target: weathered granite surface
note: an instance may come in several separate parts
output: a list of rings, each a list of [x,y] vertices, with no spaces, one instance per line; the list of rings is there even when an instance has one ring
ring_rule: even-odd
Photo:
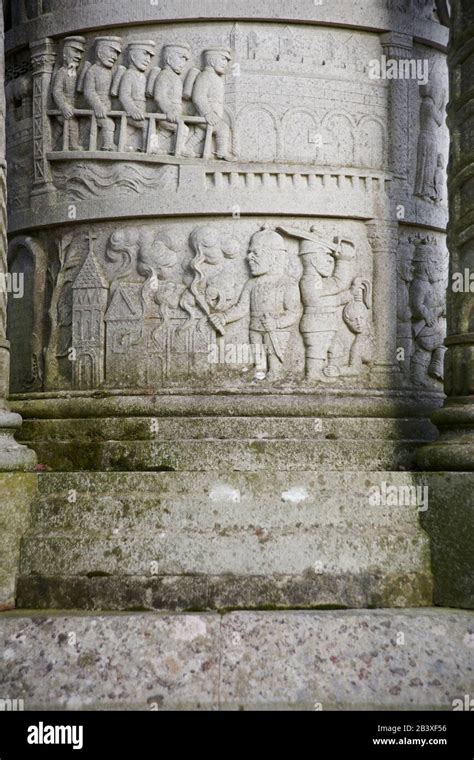
[[[133,613],[119,615],[28,613],[4,613],[0,615],[0,692],[3,698],[23,698],[25,710],[120,709],[149,710],[209,709],[288,710],[374,709],[389,710],[453,710],[453,701],[473,692],[474,616],[469,612],[428,609],[397,611],[244,612],[225,615]]]
[[[6,79],[9,186],[10,276],[24,285],[23,296],[10,292],[8,322],[12,348],[11,383],[13,409],[27,418],[22,438],[37,451],[42,469],[77,474],[40,479],[51,484],[35,506],[33,527],[23,541],[19,603],[91,608],[207,607],[430,604],[432,596],[427,537],[418,524],[418,506],[386,512],[368,503],[370,487],[423,485],[423,475],[411,475],[417,448],[437,435],[428,417],[442,405],[448,276],[446,168],[448,153],[445,3],[420,0],[369,0],[364,10],[360,3],[286,5],[284,18],[266,3],[207,3],[198,11],[183,4],[76,3],[23,4],[9,13]],[[282,494],[312,488],[317,476],[325,486],[304,516]],[[227,488],[244,495],[235,517]],[[215,488],[219,487],[215,515],[208,505]],[[438,513],[446,509],[442,477]],[[463,590],[468,586],[469,566],[463,563]],[[387,60],[397,75],[387,76]]]
[[[159,608],[200,609],[238,607],[370,607],[430,605],[433,595],[428,539],[419,522],[420,511],[430,510],[431,500],[444,499],[447,489],[441,477],[435,490],[422,474],[385,472],[263,472],[112,473],[40,474],[39,494],[32,507],[31,525],[23,540],[18,601],[21,607],[107,609]],[[466,491],[472,485],[472,479],[458,479]]]
[[[37,496],[37,476],[32,473],[0,473],[0,609],[9,609],[14,607],[16,602],[16,584],[20,561],[20,542],[29,524],[32,504]]]

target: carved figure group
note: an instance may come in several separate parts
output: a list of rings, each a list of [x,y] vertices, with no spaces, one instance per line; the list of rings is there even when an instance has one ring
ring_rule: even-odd
[[[346,374],[357,374],[362,368],[362,363],[369,363],[371,358],[371,331],[369,317],[370,304],[366,296],[370,294],[370,286],[365,280],[355,279],[355,248],[352,241],[336,238],[332,244],[321,238],[314,227],[309,234],[292,228],[280,228],[285,232],[300,240],[299,249],[303,270],[299,286],[303,308],[303,315],[300,325],[300,329],[305,347],[306,363],[306,378],[310,381],[323,381]],[[356,336],[350,351],[349,363],[345,365],[343,361],[345,348],[340,336],[343,321]]]
[[[95,120],[90,121],[89,148],[107,151],[122,150],[158,153],[170,153],[184,157],[209,157],[213,152],[216,158],[230,161],[234,160],[231,130],[225,119],[225,91],[224,82],[231,58],[231,50],[225,47],[207,48],[203,53],[203,71],[189,65],[192,53],[188,43],[181,42],[165,45],[162,54],[162,68],[151,65],[156,53],[156,43],[152,40],[134,40],[128,44],[126,52],[127,66],[117,65],[124,48],[121,37],[105,36],[96,38],[94,48],[94,62],[83,61],[86,43],[84,37],[72,36],[63,39],[63,63],[53,76],[51,92],[53,102],[59,112],[55,116],[56,124],[61,127],[63,148],[82,151],[80,121],[91,113]],[[126,118],[126,124],[119,118],[123,113]]]
[[[91,249],[74,285],[73,321],[79,354],[86,352],[75,374],[76,378],[105,376],[111,382],[123,380],[122,373],[136,370],[127,351],[137,351],[137,366],[144,363],[143,356],[147,356],[148,375],[137,377],[137,382],[157,381],[158,366],[163,378],[210,372],[208,353],[210,345],[224,346],[236,334],[248,334],[245,342],[251,346],[256,368],[269,381],[279,380],[290,371],[290,348],[299,328],[305,351],[306,379],[313,384],[341,376],[361,374],[372,358],[371,284],[356,274],[356,250],[352,241],[338,238],[329,244],[312,228],[310,232],[283,226],[275,230],[265,226],[252,235],[244,261],[240,242],[213,225],[201,225],[192,230],[189,240],[191,257],[183,269],[177,246],[169,236],[148,226],[119,229],[109,237],[105,256],[111,284],[106,284],[102,268]],[[299,282],[291,272],[288,238],[298,239],[303,272]],[[96,329],[97,336],[90,336],[89,305],[93,303],[103,309],[102,321],[107,328]],[[89,370],[93,347],[94,361],[106,365],[105,371],[97,366]],[[109,290],[109,297],[104,299],[105,288]]]

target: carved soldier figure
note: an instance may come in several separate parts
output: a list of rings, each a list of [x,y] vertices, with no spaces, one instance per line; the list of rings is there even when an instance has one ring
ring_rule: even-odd
[[[421,104],[420,109],[420,127],[417,152],[417,165],[415,183],[415,194],[427,200],[437,201],[437,191],[435,185],[435,176],[437,171],[438,153],[437,145],[438,131],[444,121],[445,115],[446,98],[445,93],[436,82],[432,81],[425,85],[420,85]]]
[[[446,263],[443,255],[439,252],[426,240],[422,240],[416,246],[413,260],[414,264],[414,278],[411,286],[410,299],[412,311],[415,346],[415,350],[412,360],[412,376],[415,383],[419,385],[428,385],[428,375],[439,381],[443,381],[444,357],[445,352],[444,341],[446,334]]]
[[[358,375],[362,370],[364,364],[369,364],[373,355],[373,341],[370,316],[371,310],[371,286],[369,281],[357,277],[353,280],[350,290],[351,299],[344,308],[342,316],[346,325],[355,336],[350,348],[348,365],[342,368],[342,375]]]
[[[75,115],[75,101],[78,70],[85,48],[85,38],[78,36],[72,36],[64,38],[63,51],[63,64],[59,69],[54,79],[52,87],[52,98],[62,115],[57,117],[57,121],[64,127],[64,122],[68,121],[69,139],[69,146],[71,150],[81,150],[79,139],[79,124]]]
[[[264,228],[252,236],[247,257],[252,277],[245,286],[237,304],[224,313],[211,315],[209,319],[217,330],[223,330],[225,325],[239,320],[250,315],[250,343],[258,349],[263,347],[266,354],[266,377],[270,380],[276,379],[280,376],[289,339],[291,334],[290,329],[300,318],[301,308],[297,283],[287,274],[287,247],[282,236],[270,229]]]
[[[327,243],[318,236],[314,226],[309,234],[296,229],[282,227],[281,230],[301,240],[299,253],[303,268],[303,275],[300,281],[300,291],[304,309],[300,327],[305,347],[307,379],[323,381],[330,377],[340,376],[340,363],[344,349],[338,333],[343,325],[341,307],[349,301],[351,297],[348,291],[353,278],[355,253],[352,241],[335,239],[334,244]]]
[[[410,372],[411,358],[413,354],[413,336],[412,317],[410,303],[410,288],[413,278],[413,264],[412,260],[413,250],[412,239],[409,237],[407,241],[401,241],[398,250],[398,258],[397,271],[398,275],[397,292],[397,347],[403,349],[403,357],[400,358],[400,369],[405,376],[409,376]]]
[[[183,113],[183,83],[181,75],[191,56],[190,46],[185,43],[176,43],[164,47],[163,58],[164,66],[155,80],[153,95],[158,111],[167,115],[167,120],[160,122],[160,128],[170,135],[177,133],[177,124]],[[182,151],[182,155],[195,155],[194,151],[185,149]],[[189,130],[185,127],[185,137]]]
[[[216,153],[217,158],[230,161],[235,160],[235,156],[231,153],[231,131],[224,119],[224,77],[227,71],[231,55],[230,49],[222,47],[204,50],[204,70],[197,75],[192,92],[192,101],[199,115],[203,117],[209,125],[213,127],[216,143]],[[199,126],[188,142],[187,149],[193,151],[205,137],[205,130]]]
[[[154,41],[133,41],[128,45],[129,66],[122,76],[120,82],[118,93],[120,103],[129,118],[128,124],[133,130],[141,133],[141,145],[139,149],[145,150],[148,124],[145,118],[146,106],[146,98],[147,76],[146,72],[154,54],[155,46]],[[132,146],[128,146],[130,150],[134,150]]]
[[[102,150],[115,150],[114,138],[115,124],[108,114],[112,107],[111,98],[111,88],[114,66],[122,50],[122,42],[120,37],[97,37],[96,42],[96,61],[87,71],[84,82],[84,95],[87,103],[92,108],[97,119],[97,124],[102,133],[103,141]]]

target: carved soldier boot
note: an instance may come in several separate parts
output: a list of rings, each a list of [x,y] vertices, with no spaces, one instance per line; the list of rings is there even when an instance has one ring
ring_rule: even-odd
[[[430,363],[428,367],[428,374],[432,377],[442,382],[444,378],[444,355],[447,349],[443,347],[438,347],[440,348],[435,349]]]
[[[73,151],[78,151],[82,150],[82,146],[80,145],[79,134],[79,125],[75,119],[71,119],[69,122],[69,149]]]
[[[311,358],[307,358],[306,361],[305,376],[307,381],[320,381],[324,380],[323,370],[324,370],[326,364],[325,360]]]
[[[420,356],[419,354],[413,358],[411,363],[412,375],[412,379],[415,385],[421,386],[425,386],[429,385],[429,381],[427,375],[427,371],[428,367],[429,359],[428,357]]]
[[[215,153],[217,158],[223,160],[228,161],[232,161],[236,160],[236,156],[230,151],[229,146],[229,142],[227,138],[222,137],[218,137],[216,140],[216,149]]]
[[[116,147],[114,141],[114,130],[107,130],[103,129],[103,150],[108,151],[115,151]]]
[[[184,157],[193,158],[197,158],[201,157],[202,149],[200,153],[198,149],[203,141],[203,136],[198,132],[194,132],[189,139],[182,150],[180,154]]]

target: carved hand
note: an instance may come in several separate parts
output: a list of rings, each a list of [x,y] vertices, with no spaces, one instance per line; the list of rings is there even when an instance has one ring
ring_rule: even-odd
[[[128,110],[127,115],[131,118],[138,121],[143,121],[145,117],[144,118],[144,114],[139,108],[135,108],[135,107]]]
[[[218,114],[214,112],[210,112],[204,116],[206,120],[209,125],[214,127],[220,122],[220,118]]]
[[[180,115],[178,111],[171,111],[166,114],[166,116],[168,121],[172,123],[178,123],[179,119],[180,119]]]
[[[209,314],[209,320],[216,330],[223,331],[226,323],[224,314]]]
[[[71,106],[67,105],[65,105],[62,109],[62,114],[64,118],[68,120],[72,118],[74,114],[74,110]]]
[[[102,119],[107,117],[107,111],[105,107],[101,105],[100,106],[96,106],[94,109],[94,113],[97,119]]]

